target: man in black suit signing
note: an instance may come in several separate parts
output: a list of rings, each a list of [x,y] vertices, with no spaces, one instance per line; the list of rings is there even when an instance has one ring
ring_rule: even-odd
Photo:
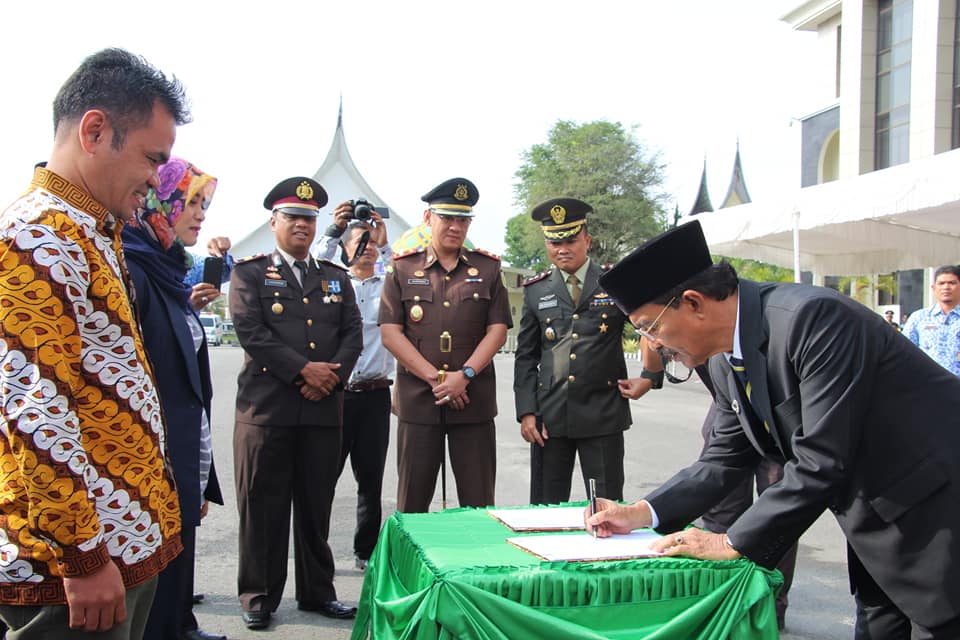
[[[719,560],[744,556],[770,569],[826,508],[832,510],[847,540],[851,587],[857,603],[856,638],[960,638],[960,492],[960,380],[928,358],[873,311],[830,289],[796,284],[764,284],[739,279],[728,263],[713,264],[698,221],[671,230],[635,250],[601,278],[601,285],[617,300],[637,329],[666,354],[691,367],[707,361],[717,391],[712,440],[697,461],[635,504],[621,505],[603,499],[597,513],[586,518],[587,527],[601,536],[647,526],[669,533],[655,545],[667,554]],[[766,490],[723,534],[682,528],[722,498],[763,459],[784,463],[783,479]]]

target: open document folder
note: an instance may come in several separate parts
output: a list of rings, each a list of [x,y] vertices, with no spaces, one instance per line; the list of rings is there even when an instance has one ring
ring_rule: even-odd
[[[547,561],[591,561],[627,559],[659,556],[663,554],[651,550],[649,545],[663,536],[649,529],[639,529],[626,534],[613,535],[606,538],[595,538],[589,534],[554,534],[532,535],[508,538],[508,542]]]
[[[574,506],[572,507],[536,507],[530,508],[488,509],[488,513],[514,531],[551,531],[584,530],[584,506]]]

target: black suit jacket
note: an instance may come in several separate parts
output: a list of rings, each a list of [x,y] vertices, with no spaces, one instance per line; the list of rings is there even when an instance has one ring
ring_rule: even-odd
[[[565,282],[566,275],[556,267],[547,275],[524,282],[524,302],[515,358],[514,386],[517,420],[526,414],[536,414],[547,425],[550,435],[577,438],[614,434],[628,429],[632,421],[628,401],[620,395],[616,381],[628,377],[621,343],[625,317],[597,282],[602,269],[591,259],[578,303],[575,307]]]
[[[166,432],[166,445],[174,473],[184,526],[199,526],[202,497],[218,504],[224,504],[215,468],[211,465],[205,494],[200,496],[199,458],[202,414],[205,410],[212,424],[210,413],[212,390],[208,352],[205,336],[199,352],[195,351],[192,335],[186,320],[185,309],[152,280],[138,261],[128,258],[127,265],[136,292],[135,297],[144,344],[150,359],[163,410]]]
[[[751,401],[722,353],[709,362],[717,393],[713,440],[700,459],[647,497],[660,519],[660,530],[678,530],[714,504],[765,456],[785,463],[783,480],[766,490],[728,531],[739,552],[770,568],[827,507],[832,510],[853,551],[883,590],[906,615],[924,626],[936,626],[960,614],[960,429],[960,380],[931,360],[879,316],[853,300],[825,288],[787,284],[761,284],[741,280],[739,291],[741,348],[752,389]]]
[[[308,260],[308,270],[303,286],[299,284],[291,268],[277,252],[238,262],[232,272],[229,296],[230,309],[238,339],[245,352],[245,361],[238,378],[236,420],[244,423],[277,426],[341,427],[342,419],[342,382],[347,381],[362,349],[362,321],[355,300],[355,293],[345,270],[326,261]],[[341,382],[336,391],[319,401],[306,400],[300,393],[301,371],[308,361],[340,363],[341,367],[336,372]]]

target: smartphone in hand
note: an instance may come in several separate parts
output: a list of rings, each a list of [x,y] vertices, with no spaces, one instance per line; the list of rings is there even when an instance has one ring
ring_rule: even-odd
[[[220,257],[207,257],[204,262],[203,278],[203,282],[211,284],[220,290],[224,265],[224,259]]]

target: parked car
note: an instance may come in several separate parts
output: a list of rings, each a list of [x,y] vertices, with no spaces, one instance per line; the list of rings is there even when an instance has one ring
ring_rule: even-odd
[[[199,317],[205,333],[208,345],[218,346],[223,343],[223,324],[221,318],[217,314],[209,313],[200,313]]]

